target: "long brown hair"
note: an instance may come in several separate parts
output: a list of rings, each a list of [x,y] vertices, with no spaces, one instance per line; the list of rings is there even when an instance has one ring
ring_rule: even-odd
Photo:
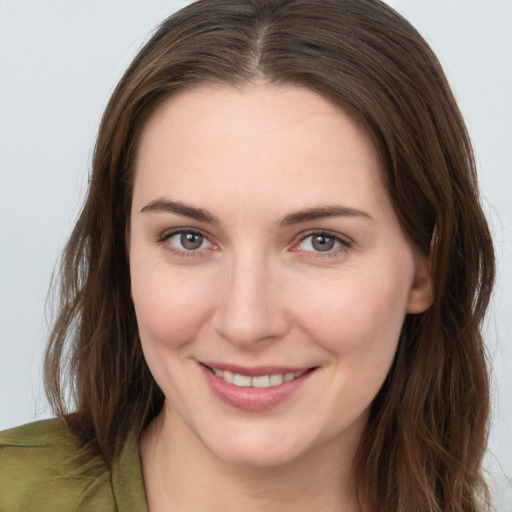
[[[484,508],[487,492],[480,470],[488,428],[489,395],[485,351],[479,329],[490,298],[494,277],[494,256],[489,230],[479,202],[473,154],[467,131],[438,60],[415,28],[380,0],[200,0],[165,20],[135,58],[115,90],[103,116],[93,160],[89,191],[82,211],[63,254],[60,287],[61,304],[46,354],[46,388],[56,414],[66,415],[66,390],[71,390],[74,414],[68,417],[69,426],[83,444],[100,453],[111,462],[129,435],[138,435],[160,411],[164,398],[144,361],[130,294],[130,275],[126,249],[134,167],[138,141],[147,119],[164,100],[178,91],[202,83],[228,83],[238,87],[259,79],[271,84],[295,84],[317,92],[343,108],[367,130],[380,154],[385,185],[407,237],[416,250],[429,257],[435,301],[426,313],[406,317],[393,367],[371,408],[371,414],[354,463],[360,509],[384,512],[473,512]]]

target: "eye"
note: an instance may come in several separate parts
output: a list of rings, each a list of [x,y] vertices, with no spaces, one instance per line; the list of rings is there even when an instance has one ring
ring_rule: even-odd
[[[164,237],[164,240],[168,242],[172,249],[178,252],[192,252],[209,248],[213,246],[207,239],[207,238],[200,233],[192,230],[183,230],[176,232],[176,231]]]
[[[351,241],[344,237],[327,232],[314,232],[304,236],[296,247],[296,250],[317,253],[336,253],[351,246]]]

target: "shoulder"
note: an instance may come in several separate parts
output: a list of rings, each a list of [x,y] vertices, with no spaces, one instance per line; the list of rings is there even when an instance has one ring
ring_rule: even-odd
[[[4,448],[8,446],[28,447],[29,446],[46,446],[53,440],[57,440],[60,442],[64,439],[70,441],[72,436],[67,427],[64,419],[56,418],[55,419],[43,420],[2,431],[0,433],[0,447]]]
[[[52,512],[97,509],[108,511],[110,503],[115,511],[110,472],[107,465],[100,457],[92,455],[84,448],[79,447],[63,419],[51,419],[37,422],[0,432],[0,510],[28,511],[33,510]]]

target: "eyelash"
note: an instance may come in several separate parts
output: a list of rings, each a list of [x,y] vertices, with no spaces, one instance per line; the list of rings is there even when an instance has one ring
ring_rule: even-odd
[[[308,253],[308,256],[316,258],[329,258],[338,257],[346,252],[353,244],[352,240],[345,236],[325,230],[312,230],[302,235],[298,243],[294,244],[293,250],[299,252]],[[339,244],[338,248],[331,249],[324,251],[316,251],[304,250],[296,247],[310,238],[312,239],[316,237],[318,238],[322,237],[330,239]]]
[[[209,237],[202,232],[198,230],[190,228],[179,228],[181,229],[176,229],[170,232],[165,232],[158,238],[157,243],[161,243],[165,244],[166,249],[175,255],[185,258],[196,257],[204,257],[204,250],[188,250],[184,248],[180,250],[172,245],[170,242],[171,238],[177,235],[189,234],[201,237],[205,241],[209,243],[211,247],[216,248],[216,244],[210,242]]]
[[[291,250],[295,252],[301,252],[312,258],[329,258],[336,257],[344,253],[352,246],[353,242],[347,237],[325,230],[313,230],[306,233],[302,234],[298,242],[294,243]],[[170,239],[177,235],[188,234],[198,236],[210,244],[210,248],[217,248],[217,245],[211,242],[208,236],[199,230],[191,228],[181,228],[164,233],[158,238],[157,243],[166,243],[166,249],[175,255],[186,258],[195,257],[204,257],[204,251],[199,248],[196,250],[179,249],[175,247],[170,243]],[[335,248],[324,251],[304,250],[297,247],[308,239],[314,237],[324,237],[333,240],[335,244],[340,244]]]

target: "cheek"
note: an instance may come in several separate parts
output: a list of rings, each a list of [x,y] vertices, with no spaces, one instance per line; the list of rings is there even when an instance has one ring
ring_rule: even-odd
[[[199,276],[193,277],[189,274],[172,273],[158,265],[140,275],[132,273],[132,294],[142,343],[146,346],[150,344],[158,346],[177,348],[185,344],[193,338],[210,313],[211,305],[211,299],[207,293],[209,288]]]
[[[388,374],[394,359],[404,318],[408,292],[408,287],[384,278],[381,273],[379,281],[375,281],[376,276],[361,277],[353,280],[345,279],[337,285],[311,295],[301,314],[301,326],[303,331],[307,331],[310,338],[328,354],[327,360],[331,369],[325,389],[331,389],[333,394],[327,405],[337,411],[343,403],[343,412],[332,417],[325,428],[337,431],[340,427],[340,422],[347,424],[363,415],[381,388]]]
[[[339,282],[334,281],[310,294],[301,306],[297,316],[302,327],[319,345],[338,358],[341,364],[362,370],[386,374],[394,356],[405,316],[409,288],[407,279],[388,275],[385,270],[373,273],[358,273],[357,277],[344,275]]]
[[[145,358],[153,376],[167,398],[177,406],[184,407],[183,397],[178,391],[183,385],[191,391],[194,387],[195,383],[187,372],[183,372],[194,346],[194,341],[200,338],[200,330],[207,324],[211,309],[211,301],[207,291],[213,287],[205,287],[204,279],[195,279],[186,273],[172,272],[163,265],[159,264],[139,274],[132,272],[132,292],[141,343]]]

